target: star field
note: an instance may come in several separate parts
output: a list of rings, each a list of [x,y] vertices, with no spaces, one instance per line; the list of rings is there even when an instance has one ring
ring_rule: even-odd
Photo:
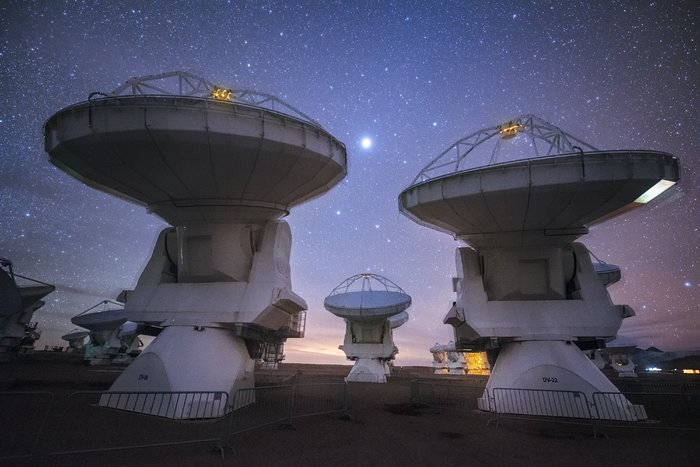
[[[638,315],[624,321],[618,341],[668,350],[700,349],[700,162],[699,147],[700,5],[694,1],[507,2],[255,2],[234,1],[112,2],[5,1],[0,4],[0,256],[12,259],[17,272],[58,286],[33,318],[41,323],[42,344],[61,343],[59,336],[72,329],[69,318],[135,284],[164,222],[140,207],[90,189],[49,164],[43,148],[43,124],[56,110],[86,99],[91,91],[109,92],[131,77],[183,69],[232,88],[251,88],[279,96],[312,117],[348,146],[348,176],[326,195],[294,209],[288,219],[293,232],[292,271],[294,290],[309,302],[305,339],[287,342],[287,361],[342,363],[343,322],[323,309],[323,298],[343,279],[366,270],[386,276],[412,296],[411,320],[395,332],[398,365],[430,363],[429,346],[451,340],[451,328],[441,323],[454,297],[451,286],[457,243],[449,236],[415,224],[398,213],[397,196],[429,161],[461,136],[530,112],[601,149],[659,149],[680,157],[682,181],[667,199],[596,227],[581,240],[601,259],[623,267],[623,280],[609,289],[615,303],[631,305]]]

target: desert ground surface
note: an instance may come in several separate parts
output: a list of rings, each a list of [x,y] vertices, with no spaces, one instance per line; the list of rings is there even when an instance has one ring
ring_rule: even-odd
[[[191,443],[186,440],[221,437],[217,421],[181,422],[96,408],[89,405],[90,394],[76,391],[105,391],[121,371],[121,367],[86,367],[75,355],[38,352],[4,368],[5,393],[0,394],[0,442],[0,456],[26,452],[31,448],[27,433],[41,432],[34,447],[35,456],[0,461],[0,465],[103,466],[191,466],[212,465],[269,466],[670,466],[695,466],[700,464],[700,425],[691,423],[678,428],[652,421],[603,427],[604,436],[595,437],[590,425],[504,417],[495,418],[492,414],[475,410],[456,411],[424,406],[410,402],[410,384],[412,380],[452,384],[485,385],[486,376],[437,377],[430,368],[418,367],[398,368],[387,384],[348,383],[349,418],[337,413],[297,418],[291,423],[275,423],[228,436],[223,460],[215,440]],[[257,384],[341,383],[350,366],[283,364],[278,370],[257,371]],[[51,452],[154,443],[161,441],[171,442],[180,436],[184,442],[175,445],[76,453],[65,455],[45,455]],[[20,394],[39,391],[53,394],[53,402],[45,422],[41,423],[48,398]]]

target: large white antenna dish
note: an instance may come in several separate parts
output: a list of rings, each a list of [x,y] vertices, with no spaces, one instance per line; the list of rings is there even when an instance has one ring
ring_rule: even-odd
[[[472,246],[456,249],[457,276],[454,282],[458,298],[443,321],[453,326],[457,351],[468,348],[499,353],[480,407],[495,410],[488,396],[495,389],[532,389],[577,391],[591,397],[593,392],[618,392],[579,349],[596,348],[615,337],[623,319],[635,314],[627,305],[613,305],[604,286],[619,281],[619,267],[600,264],[594,268],[587,248],[573,241],[588,232],[588,227],[645,204],[679,181],[679,163],[672,155],[655,151],[601,151],[537,117],[527,115],[471,134],[455,143],[424,168],[411,185],[399,195],[399,210],[415,222],[451,234]],[[645,419],[643,409],[628,404],[617,414],[598,414],[598,418],[633,417]],[[473,157],[485,149],[486,158]],[[522,410],[516,407],[500,407],[506,410]]]
[[[346,147],[300,110],[269,94],[217,85],[211,81],[182,71],[132,78],[110,93],[93,93],[87,100],[56,112],[45,124],[45,146],[52,163],[89,186],[142,205],[175,227],[163,229],[135,289],[125,294],[124,318],[142,324],[144,328],[161,330],[151,345],[117,379],[110,390],[133,392],[222,391],[232,394],[241,387],[253,387],[252,362],[262,356],[266,345],[279,347],[289,337],[303,337],[306,302],[292,291],[290,274],[291,230],[283,219],[292,207],[326,193],[346,175]],[[116,408],[139,411],[141,400],[132,407],[110,405],[114,399],[106,397],[102,402]],[[136,334],[122,328],[121,341]],[[173,416],[165,409],[160,415]]]

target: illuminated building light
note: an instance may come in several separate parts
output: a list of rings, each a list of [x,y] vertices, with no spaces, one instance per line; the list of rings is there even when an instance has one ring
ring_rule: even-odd
[[[511,138],[515,136],[518,132],[522,130],[523,125],[519,123],[513,123],[512,121],[500,126],[499,127],[499,132],[502,138]]]
[[[635,203],[643,204],[647,203],[671,187],[675,184],[675,182],[663,179],[657,183],[636,199]]]
[[[682,373],[687,374],[700,374],[700,370],[696,369],[682,369]]]
[[[224,88],[214,87],[212,93],[212,97],[217,100],[220,100],[231,101],[233,93],[232,90]]]
[[[487,357],[486,352],[466,352],[466,357],[468,373],[471,374],[487,375],[490,374],[490,368]]]
[[[647,370],[645,371],[650,372],[660,372],[662,371],[661,368],[655,367],[649,367],[645,369]]]

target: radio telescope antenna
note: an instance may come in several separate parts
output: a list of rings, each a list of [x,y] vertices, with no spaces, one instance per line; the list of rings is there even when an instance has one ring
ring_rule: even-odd
[[[55,286],[44,282],[21,275],[14,271],[12,262],[8,259],[0,257],[0,363],[14,359],[18,353],[33,351],[35,342],[40,336],[40,332],[36,330],[38,322],[31,322],[34,312],[45,304],[43,298],[55,290]]]
[[[67,341],[68,345],[66,351],[73,353],[83,353],[85,349],[84,342],[85,337],[89,337],[90,332],[88,331],[75,330],[60,337],[64,340]]]
[[[166,393],[159,416],[196,418],[199,406],[173,412],[168,409],[168,395],[178,391],[213,393],[197,403],[216,407],[220,416],[227,409],[212,394],[218,391],[233,394],[240,388],[254,387],[253,365],[271,343],[279,348],[288,337],[303,337],[306,302],[292,290],[290,269],[291,229],[283,219],[293,207],[327,192],[347,175],[346,146],[296,108],[269,94],[215,85],[211,80],[178,71],[129,79],[111,93],[92,93],[88,100],[62,109],[45,122],[45,147],[53,164],[91,187],[146,207],[173,226],[162,230],[134,291],[125,291],[124,318],[148,329],[161,330],[149,347],[115,380],[111,392]],[[104,397],[100,403],[117,409],[140,411],[146,404],[140,399],[127,405],[116,398]]]
[[[84,361],[90,365],[107,365],[113,363],[129,363],[132,358],[128,354],[133,342],[139,339],[134,332],[128,332],[136,329],[136,324],[127,320],[123,303],[111,300],[104,300],[71,318],[72,323],[88,330],[89,340],[84,353]],[[72,342],[67,336],[75,338],[81,333],[72,333],[62,337],[71,344],[71,348],[75,349]],[[80,343],[82,343],[82,337],[80,337]]]
[[[556,416],[564,407],[526,408],[500,403],[496,409],[490,397],[507,390],[540,390],[577,391],[592,400],[593,393],[615,393],[619,392],[581,351],[600,347],[615,337],[623,319],[635,315],[628,305],[613,305],[605,287],[620,280],[619,266],[592,263],[588,249],[574,240],[588,232],[588,227],[648,203],[679,180],[679,162],[673,155],[656,151],[601,151],[531,114],[473,133],[457,142],[438,155],[399,196],[399,210],[415,222],[451,234],[471,246],[456,249],[457,276],[454,280],[457,299],[443,321],[454,328],[456,349],[487,350],[499,354],[479,406],[483,409]],[[598,412],[597,419],[645,419],[644,409],[611,397],[610,406],[620,410],[614,413]],[[475,157],[479,151],[487,157]]]
[[[339,284],[324,301],[325,308],[333,314],[344,319],[346,324],[346,332],[344,342],[339,348],[344,351],[348,359],[356,362],[346,378],[347,381],[360,382],[386,383],[386,375],[390,373],[388,365],[398,352],[393,342],[392,330],[404,324],[408,319],[408,314],[405,310],[411,305],[411,297],[398,286],[384,276],[368,273],[353,275]]]

